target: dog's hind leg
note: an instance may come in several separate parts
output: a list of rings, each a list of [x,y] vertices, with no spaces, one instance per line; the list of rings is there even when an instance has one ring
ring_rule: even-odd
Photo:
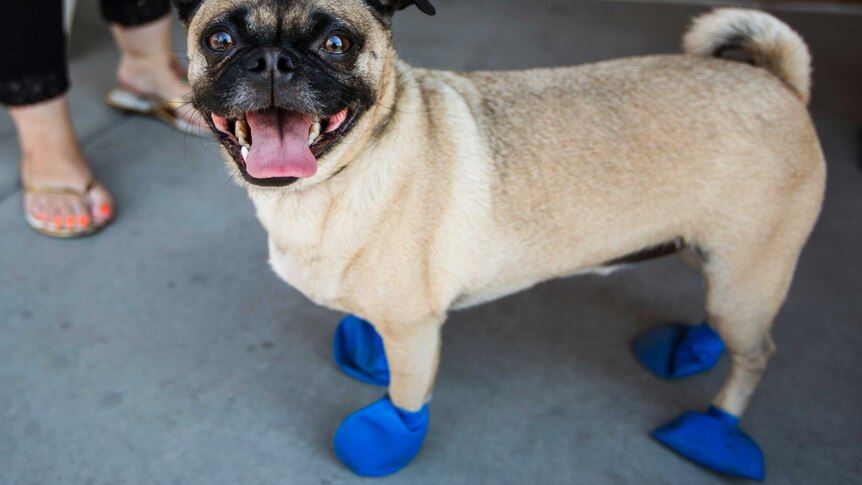
[[[736,281],[715,274],[707,276],[707,307],[708,319],[724,341],[731,360],[731,370],[722,389],[713,401],[714,405],[736,416],[741,416],[747,407],[760,381],[775,348],[769,333],[773,320],[783,302],[792,274],[793,262],[781,270],[771,269],[761,265],[751,268],[746,278]]]
[[[763,479],[765,474],[762,454],[757,444],[738,427],[738,423],[759,383],[774,349],[769,332],[774,319],[786,297],[800,251],[810,231],[816,211],[802,211],[792,213],[771,224],[751,225],[749,234],[740,234],[738,227],[731,237],[723,241],[719,238],[706,247],[703,271],[706,279],[706,299],[708,320],[725,344],[731,360],[731,372],[707,413],[689,412],[653,433],[656,439],[688,458],[716,471],[752,479]]]
[[[389,370],[389,395],[348,417],[339,428],[335,437],[335,447],[337,456],[356,473],[365,476],[380,476],[394,473],[408,464],[420,450],[428,427],[428,403],[438,367],[443,319],[431,318],[410,325],[379,326],[378,330],[382,339]]]

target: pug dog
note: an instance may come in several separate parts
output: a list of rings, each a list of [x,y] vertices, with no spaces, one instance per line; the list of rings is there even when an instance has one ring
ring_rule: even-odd
[[[360,373],[374,362],[388,366],[388,396],[344,420],[335,437],[337,456],[360,475],[382,475],[399,470],[417,454],[427,431],[429,401],[439,361],[441,329],[449,312],[497,299],[550,279],[612,268],[651,255],[678,252],[705,277],[707,322],[725,344],[733,366],[709,413],[698,415],[709,422],[699,436],[732,428],[747,407],[774,348],[769,329],[786,296],[798,258],[820,212],[825,186],[825,161],[806,106],[810,94],[811,59],[804,41],[785,24],[765,13],[740,9],[721,9],[698,18],[684,38],[684,54],[628,58],[572,67],[503,72],[445,72],[412,67],[397,58],[390,28],[394,13],[412,5],[431,15],[435,8],[426,0],[174,0],[188,32],[189,76],[197,109],[208,119],[232,169],[238,171],[269,237],[270,265],[281,278],[318,304],[355,315],[369,328],[351,327],[335,350]],[[676,451],[714,469],[756,478],[757,470],[725,469],[727,451],[703,448],[698,439],[688,440],[696,452]]]

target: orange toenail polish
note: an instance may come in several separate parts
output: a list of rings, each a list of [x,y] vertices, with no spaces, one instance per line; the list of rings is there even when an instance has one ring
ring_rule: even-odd
[[[48,217],[44,214],[38,214],[34,216],[37,217],[35,218],[41,222],[45,222],[47,218]]]
[[[67,226],[71,226],[75,225],[76,220],[75,219],[73,216],[68,216],[66,219],[66,224]]]
[[[53,222],[55,226],[62,226],[63,222],[63,219],[60,217],[58,216],[53,218]]]
[[[110,215],[112,211],[112,207],[108,204],[104,204],[100,206],[99,210],[101,215],[105,216],[109,216]]]
[[[89,216],[80,216],[79,219],[79,224],[82,226],[87,226],[90,224],[90,220]]]

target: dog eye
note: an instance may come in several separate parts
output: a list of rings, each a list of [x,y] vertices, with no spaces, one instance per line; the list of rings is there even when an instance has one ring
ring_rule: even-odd
[[[209,47],[215,51],[223,52],[228,50],[234,46],[235,44],[231,36],[227,32],[223,31],[216,31],[209,36],[208,43]]]
[[[327,39],[323,47],[328,52],[334,54],[342,54],[348,52],[351,46],[351,42],[348,37],[342,34],[332,34]]]

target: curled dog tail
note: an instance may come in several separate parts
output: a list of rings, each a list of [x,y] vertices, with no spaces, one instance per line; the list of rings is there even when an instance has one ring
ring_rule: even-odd
[[[810,97],[811,79],[811,58],[808,48],[800,36],[788,26],[771,15],[754,10],[730,8],[732,9],[718,9],[697,18],[683,40],[684,51],[688,54],[712,57],[723,57],[731,50],[741,50],[752,59],[755,65],[766,69],[783,81],[807,103]]]

